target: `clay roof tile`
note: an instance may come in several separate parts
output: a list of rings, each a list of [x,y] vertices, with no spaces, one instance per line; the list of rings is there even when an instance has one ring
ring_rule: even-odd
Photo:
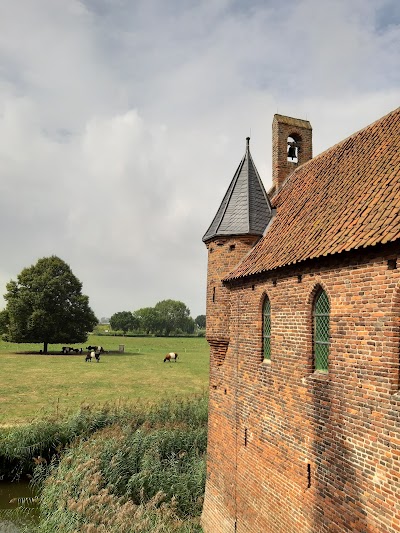
[[[231,280],[311,259],[400,239],[400,107],[384,117],[299,167],[290,176],[283,187],[271,202],[277,213],[263,237],[244,260],[226,279]]]

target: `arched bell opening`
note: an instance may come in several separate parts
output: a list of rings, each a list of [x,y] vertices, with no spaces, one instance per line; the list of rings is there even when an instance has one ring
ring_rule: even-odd
[[[299,161],[299,154],[301,147],[301,137],[297,134],[290,134],[287,139],[287,161],[297,164]]]

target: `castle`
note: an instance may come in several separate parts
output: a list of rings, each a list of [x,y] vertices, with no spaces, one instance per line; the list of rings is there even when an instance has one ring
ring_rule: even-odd
[[[349,532],[380,533],[400,531],[400,142],[400,107],[316,157],[312,158],[312,128],[308,121],[277,115],[273,119],[273,186],[267,195],[250,153],[249,140],[243,157],[215,217],[203,238],[208,250],[207,313],[207,337],[210,347],[210,377],[208,466],[202,522],[205,533],[340,533]]]

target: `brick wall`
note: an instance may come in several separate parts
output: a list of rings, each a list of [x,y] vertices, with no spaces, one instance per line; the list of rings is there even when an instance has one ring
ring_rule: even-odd
[[[236,267],[239,262],[253,247],[259,236],[239,236],[237,237],[217,238],[207,244],[208,254],[208,268],[207,287],[206,312],[208,317],[206,334],[208,340],[214,339],[216,343],[219,339],[225,343],[229,341],[229,289],[224,286],[221,279]]]
[[[312,158],[312,130],[310,122],[279,115],[275,115],[272,124],[272,170],[273,186],[274,192],[278,191],[287,177],[299,166]],[[287,143],[288,137],[293,137],[299,144],[298,160],[296,163],[287,159]]]
[[[209,285],[208,290],[207,326],[211,349],[210,402],[207,485],[202,520],[205,533],[295,533],[342,532],[389,533],[400,532],[400,503],[397,496],[400,489],[399,360],[400,270],[393,267],[399,248],[387,245],[371,254],[350,253],[291,269],[284,269],[257,279],[222,287],[225,291],[224,307],[211,307]],[[331,305],[329,374],[313,372],[312,345],[312,305],[315,292],[321,286],[326,290]],[[271,362],[262,361],[262,306],[265,293],[271,301]],[[228,253],[227,248],[209,262],[209,283],[215,284]],[[219,335],[225,343],[225,358],[213,357]]]

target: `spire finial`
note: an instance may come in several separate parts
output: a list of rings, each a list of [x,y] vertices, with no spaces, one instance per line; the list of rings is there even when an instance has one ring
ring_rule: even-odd
[[[249,149],[249,147],[250,137],[246,137],[246,148]]]

